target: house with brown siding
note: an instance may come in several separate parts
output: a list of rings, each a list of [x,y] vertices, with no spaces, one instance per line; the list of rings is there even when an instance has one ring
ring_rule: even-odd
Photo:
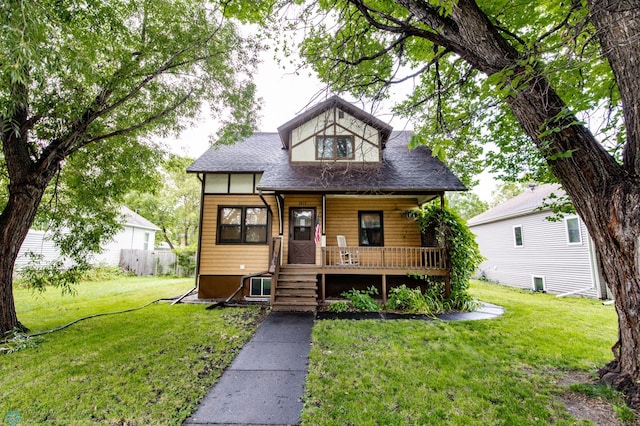
[[[270,301],[274,310],[315,310],[319,303],[348,289],[376,286],[384,300],[390,287],[407,279],[407,273],[448,277],[449,270],[445,255],[440,247],[423,247],[420,230],[406,212],[448,192],[465,190],[464,185],[424,146],[408,150],[411,132],[393,130],[389,125],[338,97],[332,97],[279,127],[277,133],[257,133],[233,145],[214,146],[188,167],[187,172],[197,173],[202,183],[201,222],[197,271],[199,298],[243,298],[247,300]],[[339,247],[338,235],[347,243]]]

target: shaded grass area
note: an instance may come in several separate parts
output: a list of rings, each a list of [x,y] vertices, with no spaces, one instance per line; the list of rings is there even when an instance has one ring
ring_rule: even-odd
[[[576,298],[559,299],[552,296],[519,291],[495,285],[472,283],[471,292],[477,299],[506,307],[504,316],[493,320],[456,322],[392,321],[367,320],[359,321],[318,321],[314,328],[303,422],[310,425],[349,424],[426,424],[435,425],[492,424],[579,424],[554,397],[562,391],[556,380],[567,370],[592,371],[612,358],[610,348],[616,339],[616,315],[612,306],[603,306],[600,301]]]
[[[198,403],[255,330],[261,318],[259,308],[230,308],[206,311],[202,305],[176,305],[161,302],[131,313],[89,319],[58,332],[46,335],[36,347],[0,356],[0,420],[9,412],[19,412],[24,424],[179,424],[190,415]],[[28,291],[17,289],[16,296],[18,315],[22,322],[34,332],[64,324],[84,315],[114,311],[143,305],[155,299],[174,296],[187,292],[194,280],[124,278],[112,281],[80,284],[77,297],[62,296],[54,289],[35,299]]]

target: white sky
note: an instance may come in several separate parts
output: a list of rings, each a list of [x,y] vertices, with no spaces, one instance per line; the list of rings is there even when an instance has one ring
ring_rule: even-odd
[[[253,77],[256,84],[258,97],[262,98],[261,119],[258,126],[258,130],[266,132],[275,132],[279,126],[285,123],[306,109],[309,104],[313,105],[325,99],[323,93],[320,98],[315,97],[323,90],[324,86],[315,76],[310,76],[308,70],[296,75],[293,66],[284,69],[274,61],[272,51],[262,53],[262,61],[257,74]],[[209,136],[214,135],[218,128],[218,124],[203,111],[202,118],[196,126],[185,130],[177,140],[165,140],[175,153],[196,158],[203,154],[209,147]],[[383,121],[389,123],[395,130],[412,130],[406,120],[395,117],[390,113],[391,103],[383,104],[374,111],[370,111],[371,105],[356,105],[370,112]],[[489,201],[491,197],[491,192],[496,187],[489,175],[481,177],[481,182],[474,190],[483,200]],[[345,96],[345,100],[350,101],[354,100]]]

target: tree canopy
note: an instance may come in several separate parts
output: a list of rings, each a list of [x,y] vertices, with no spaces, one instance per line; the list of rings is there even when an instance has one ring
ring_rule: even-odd
[[[542,182],[555,181],[543,156],[517,121],[505,100],[533,83],[533,70],[546,78],[565,103],[563,111],[591,125],[602,143],[614,155],[619,156],[624,133],[621,127],[622,112],[618,90],[610,67],[600,48],[594,27],[589,20],[589,9],[581,2],[533,2],[526,0],[481,1],[477,4],[492,25],[486,31],[496,32],[496,40],[513,56],[513,60],[482,59],[460,40],[449,42],[444,32],[464,29],[451,16],[453,8],[476,7],[474,2],[431,1],[421,10],[420,2],[407,1],[381,2],[339,0],[319,2],[319,9],[305,9],[304,16],[316,22],[306,28],[308,34],[301,46],[301,51],[310,67],[337,92],[349,92],[355,96],[377,100],[389,98],[398,86],[409,86],[407,97],[396,103],[395,112],[411,121],[416,131],[413,145],[426,143],[467,183],[473,183],[475,176],[485,167],[503,179]],[[560,127],[550,126],[539,131],[558,132]]]
[[[162,176],[162,183],[150,191],[135,190],[125,196],[125,204],[161,228],[162,238],[171,248],[193,246],[197,244],[200,195],[200,183],[195,175],[185,173],[185,169],[192,163],[193,159],[172,154],[168,154],[161,162],[162,166],[160,172]]]
[[[18,325],[11,290],[13,265],[22,241],[31,225],[71,229],[65,236],[59,235],[59,242],[65,253],[81,260],[103,240],[115,231],[116,207],[131,189],[150,187],[160,158],[152,139],[154,135],[171,135],[188,125],[206,102],[221,130],[218,135],[221,141],[232,141],[253,131],[257,109],[251,77],[256,64],[260,42],[241,36],[231,18],[246,19],[251,13],[245,8],[225,10],[226,2],[192,0],[116,1],[88,0],[47,0],[39,1],[10,0],[0,3],[0,140],[2,151],[0,160],[0,333]]]

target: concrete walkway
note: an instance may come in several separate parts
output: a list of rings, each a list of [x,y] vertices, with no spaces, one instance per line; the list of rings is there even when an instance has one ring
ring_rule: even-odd
[[[308,367],[308,360],[314,316],[310,313],[287,313],[273,312],[262,323],[251,340],[246,344],[232,363],[225,371],[218,382],[205,397],[194,414],[183,425],[291,425],[298,424],[303,406],[302,400]],[[493,319],[503,314],[503,307],[485,303],[475,312],[445,314],[437,317],[442,320],[449,321]],[[380,319],[392,319],[388,314]]]
[[[251,340],[246,344],[232,363],[225,371],[219,381],[205,397],[194,414],[183,425],[231,425],[236,424],[251,425],[299,424],[303,405],[302,400],[308,367],[308,360],[314,316],[310,313],[281,313],[275,312],[270,314],[260,326]]]

